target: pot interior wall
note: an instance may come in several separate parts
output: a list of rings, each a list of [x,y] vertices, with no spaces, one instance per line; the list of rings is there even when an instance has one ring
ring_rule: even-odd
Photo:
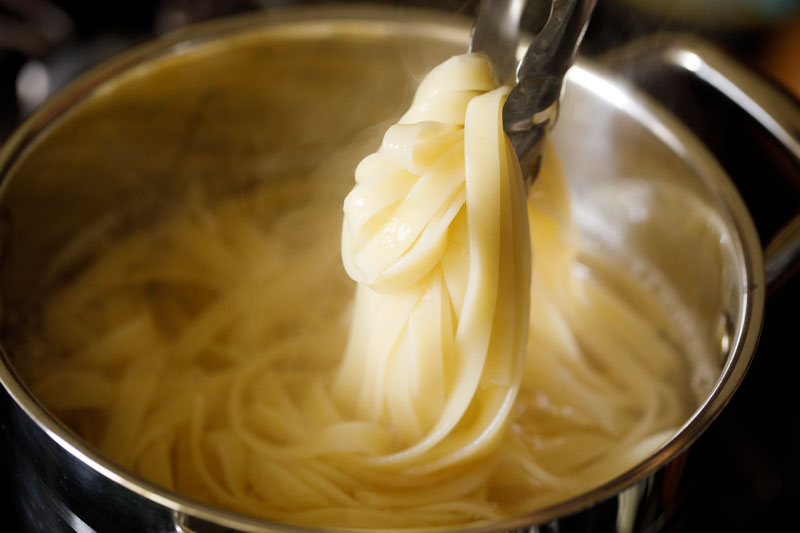
[[[3,340],[11,366],[19,363],[14,333],[30,320],[35,301],[124,233],[159,222],[184,197],[198,194],[210,197],[240,195],[278,180],[315,180],[320,194],[328,197],[332,242],[338,244],[342,198],[352,184],[352,170],[359,159],[375,149],[386,126],[402,114],[420,77],[443,59],[464,50],[465,32],[443,33],[394,24],[351,23],[338,25],[310,23],[252,31],[220,42],[199,43],[140,65],[98,87],[45,126],[6,168],[0,202],[3,237],[0,284],[3,307]],[[609,282],[624,288],[627,279],[645,280],[661,296],[670,325],[664,334],[682,347],[694,366],[693,385],[699,401],[712,387],[731,342],[741,333],[742,293],[747,284],[741,245],[719,192],[716,176],[708,177],[682,143],[693,143],[679,131],[664,131],[664,125],[641,108],[636,95],[607,84],[590,65],[578,65],[571,74],[553,141],[574,189],[573,207],[587,265],[601,257]]]

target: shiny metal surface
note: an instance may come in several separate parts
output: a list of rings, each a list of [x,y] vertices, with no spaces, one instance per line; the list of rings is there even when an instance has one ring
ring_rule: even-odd
[[[546,133],[554,124],[562,91],[564,75],[573,63],[580,43],[588,25],[596,0],[555,0],[547,22],[528,47],[517,71],[517,83],[510,92],[503,109],[503,121],[504,129],[516,151],[524,176],[535,175],[543,148]]]
[[[469,51],[485,53],[490,59],[499,81],[515,84],[503,108],[504,129],[517,153],[524,176],[529,183],[535,180],[547,131],[554,125],[565,73],[573,63],[578,47],[588,25],[596,0],[508,0],[494,1],[484,0],[480,5],[469,43]],[[520,30],[523,14],[527,7],[533,7],[545,21],[542,28],[533,38],[517,68]]]
[[[482,0],[479,5],[475,23],[472,30],[468,48],[469,52],[478,52],[486,54],[492,63],[495,75],[501,83],[514,83],[516,79],[516,72],[518,64],[517,52],[519,48],[520,25],[523,13],[527,4],[546,6],[548,19],[551,5],[549,0],[542,1],[514,0]]]
[[[795,161],[797,173],[800,174],[800,107],[785,93],[738,64],[716,47],[699,39],[683,35],[666,34],[648,37],[632,43],[614,51],[603,58],[603,63],[613,69],[624,74],[635,71],[638,76],[646,76],[648,72],[667,67],[678,68],[700,79],[730,100],[773,136],[775,140]],[[800,212],[765,246],[765,259],[766,281],[771,286],[779,283],[786,273],[795,269],[800,259]]]
[[[797,269],[797,265],[800,264],[800,215],[798,215],[777,234],[768,244],[765,249],[765,268],[766,280],[769,288],[779,285],[785,278]]]
[[[200,26],[130,52],[85,76],[36,113],[0,151],[0,208],[5,221],[0,273],[4,343],[0,380],[14,402],[10,424],[22,505],[26,508],[32,531],[295,532],[311,530],[260,521],[195,502],[132,476],[90,449],[43,409],[21,383],[7,339],[31,295],[40,289],[51,259],[66,238],[104,217],[110,227],[155,222],[187,185],[201,179],[210,191],[244,191],[269,179],[270,150],[337,153],[336,140],[367,142],[379,128],[362,137],[364,129],[400,114],[412,92],[416,78],[445,57],[465,50],[470,24],[430,12],[388,11],[374,9],[270,13]],[[475,532],[498,531],[629,531],[659,527],[679,505],[693,465],[691,444],[727,403],[748,367],[757,339],[763,311],[764,287],[761,248],[742,200],[709,153],[674,118],[602,69],[580,61],[566,76],[564,102],[553,140],[570,177],[580,234],[587,247],[617,258],[623,271],[638,259],[656,267],[693,313],[691,320],[697,333],[687,347],[688,356],[702,358],[707,352],[720,359],[722,374],[681,432],[638,466],[586,494],[530,514],[457,530]],[[303,120],[302,116],[281,114],[293,109],[309,112],[318,127],[296,129],[314,133],[297,144],[287,144],[286,135],[265,125]],[[308,80],[310,75],[327,81],[301,92],[293,79]],[[359,98],[352,98],[352,79],[360,81]],[[337,106],[319,97],[323,89]]]

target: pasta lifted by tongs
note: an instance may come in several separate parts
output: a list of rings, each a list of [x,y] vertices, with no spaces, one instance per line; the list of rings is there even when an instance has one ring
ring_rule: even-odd
[[[555,119],[565,73],[573,63],[577,49],[585,31],[596,0],[481,0],[468,51],[487,54],[500,81],[506,83],[516,82],[506,101],[503,111],[503,126],[517,154],[526,182],[530,185],[537,175],[545,136]],[[534,18],[546,20],[528,48],[517,68],[517,53],[521,21],[526,10],[533,11]]]

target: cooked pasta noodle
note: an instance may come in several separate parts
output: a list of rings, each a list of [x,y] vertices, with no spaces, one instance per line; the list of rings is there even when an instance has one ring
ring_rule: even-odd
[[[467,54],[446,60],[423,80],[408,112],[386,132],[381,147],[357,166],[355,185],[345,201],[340,250],[346,272],[358,283],[355,293],[340,269],[330,268],[339,254],[317,203],[303,201],[313,188],[286,181],[252,192],[246,212],[237,200],[190,201],[166,221],[111,244],[43,302],[39,332],[48,360],[29,359],[28,377],[35,394],[52,411],[109,458],[161,486],[216,505],[252,515],[299,524],[361,527],[425,527],[473,522],[528,511],[568,497],[613,477],[651,453],[682,424],[693,407],[684,395],[688,372],[681,354],[648,319],[579,265],[566,185],[553,150],[546,152],[541,173],[527,198],[516,157],[502,130],[501,111],[508,88],[498,87],[485,58]],[[265,221],[253,214],[271,210],[279,214]]]

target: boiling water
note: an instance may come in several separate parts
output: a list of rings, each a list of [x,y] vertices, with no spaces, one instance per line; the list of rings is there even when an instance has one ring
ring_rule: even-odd
[[[111,236],[101,230],[88,230],[54,259],[51,285],[31,313],[13,348],[20,369],[41,402],[104,455],[160,485],[210,503],[254,515],[300,523],[315,523],[312,496],[297,496],[306,503],[293,507],[271,488],[284,473],[269,466],[270,461],[285,467],[299,464],[282,457],[259,461],[259,453],[244,452],[264,438],[273,446],[294,443],[331,409],[341,412],[341,406],[328,405],[326,391],[346,343],[353,287],[342,268],[339,253],[340,205],[330,193],[337,185],[318,187],[312,179],[285,180],[246,194],[211,200],[199,190],[174,213],[140,231]],[[654,364],[650,386],[667,392],[677,404],[657,426],[667,432],[612,467],[593,468],[599,448],[621,454],[633,445],[622,430],[615,445],[608,440],[610,428],[634,428],[647,409],[620,405],[617,413],[593,414],[574,402],[549,395],[536,369],[547,360],[533,334],[529,354],[533,373],[525,378],[509,434],[539,454],[541,471],[510,483],[480,488],[481,504],[472,501],[467,520],[448,512],[428,511],[429,524],[488,519],[541,507],[587,489],[646,456],[686,420],[704,395],[711,370],[693,364],[686,351],[702,344],[689,316],[661,276],[642,261],[622,265],[599,254],[602,240],[595,239],[574,265],[574,278],[609,290],[625,305],[645,315],[659,338],[682,359]],[[347,477],[339,486],[344,495],[338,505],[392,510],[391,504],[364,503],[358,494],[383,484],[377,471],[361,479],[349,459],[340,464],[333,458],[332,465],[340,469],[329,480]],[[248,457],[246,466],[223,465],[213,449],[231,440],[231,417],[246,427],[244,440],[234,446]],[[290,403],[297,414],[296,427],[270,426],[275,401]],[[587,370],[600,376],[612,370],[607,360],[589,355],[584,360]],[[499,456],[473,465],[476,470],[501,472],[510,468]],[[414,526],[385,512],[373,520],[382,525]],[[209,455],[206,469],[196,467],[198,445]],[[598,387],[622,387],[612,371]],[[324,515],[325,523],[353,524],[341,515]],[[404,490],[423,490],[407,479]],[[226,478],[225,471],[239,472],[240,479]],[[229,492],[215,485],[238,487]],[[364,486],[352,489],[352,479]],[[531,323],[538,321],[535,305]]]
[[[711,374],[695,363],[708,353],[681,297],[645,261],[615,260],[620,250],[608,236],[615,223],[582,225],[582,254],[555,284],[537,293],[546,303],[532,309],[532,334],[522,390],[500,452],[477,460],[461,473],[446,472],[434,480],[364,466],[364,454],[315,455],[315,442],[335,441],[347,446],[360,439],[319,432],[331,420],[349,420],[350,414],[330,399],[330,382],[346,343],[353,289],[340,264],[341,201],[350,185],[356,162],[372,149],[388,124],[366,128],[406,104],[410,91],[408,70],[414,58],[425,58],[412,70],[421,74],[434,64],[428,42],[373,43],[297,43],[290,55],[280,38],[240,42],[235,55],[222,46],[185,60],[174,59],[124,79],[94,100],[42,142],[41,155],[20,166],[18,183],[56,176],[39,187],[60,206],[72,194],[84,203],[96,193],[99,205],[120,205],[120,210],[89,227],[50,207],[34,198],[33,221],[18,217],[20,227],[85,228],[47,259],[46,279],[16,283],[37,296],[12,329],[11,349],[19,369],[41,402],[106,457],[164,487],[233,511],[297,523],[349,526],[431,526],[493,519],[545,506],[586,490],[626,470],[666,441],[695,409]],[[668,357],[614,362],[615,351],[637,354],[636,335],[644,335]],[[602,327],[602,309],[624,317],[637,328]],[[53,168],[68,169],[93,179],[79,187]],[[123,153],[95,148],[110,132]],[[130,119],[158,115],[165,128]],[[148,157],[131,157],[127,146],[145,146]],[[125,210],[145,196],[146,213]],[[354,73],[362,91],[373,98],[353,97]],[[648,376],[640,383],[627,372],[634,367]],[[315,73],[332,84],[307,84]],[[292,134],[266,125],[290,124]],[[275,411],[296,413],[288,423]],[[396,451],[399,442],[378,443]]]

